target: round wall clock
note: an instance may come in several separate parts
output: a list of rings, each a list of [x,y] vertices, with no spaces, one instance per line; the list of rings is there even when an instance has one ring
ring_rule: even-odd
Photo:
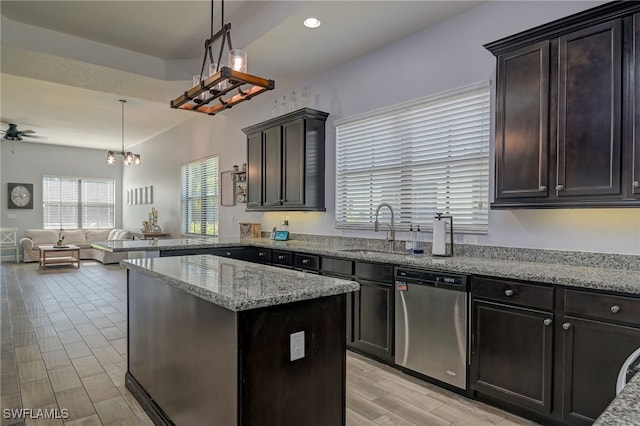
[[[33,209],[33,184],[21,183],[8,183],[8,192],[9,196],[8,201],[8,209]]]

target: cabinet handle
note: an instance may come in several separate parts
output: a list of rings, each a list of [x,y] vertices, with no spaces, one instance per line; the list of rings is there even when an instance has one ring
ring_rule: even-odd
[[[618,305],[613,305],[612,307],[611,305],[610,311],[615,314],[616,313],[620,311],[621,307]]]
[[[231,256],[231,252],[226,252],[225,255],[227,256]]]
[[[632,184],[633,188],[639,188],[640,186],[640,181],[634,181]]]
[[[555,188],[556,190],[557,191],[562,191],[564,190],[564,186],[562,184],[558,184],[558,186],[557,184]]]
[[[569,330],[567,329],[571,328],[571,324],[567,322],[567,323],[562,324],[562,328],[565,330]]]
[[[511,289],[506,289],[508,290],[505,290],[504,294],[508,297],[512,296],[514,293],[515,292]]]
[[[284,255],[280,255],[276,258],[279,260],[284,260]]]
[[[539,186],[539,191],[542,192],[546,191],[547,189],[548,188],[544,185],[540,185],[542,186]]]
[[[263,252],[259,252],[258,255],[260,257],[262,257],[266,254]]]
[[[548,319],[545,319],[543,323],[544,323],[545,326],[548,326],[552,324],[552,320],[547,318]]]
[[[310,260],[308,259],[303,259],[302,262],[302,264],[306,264],[310,263]]]

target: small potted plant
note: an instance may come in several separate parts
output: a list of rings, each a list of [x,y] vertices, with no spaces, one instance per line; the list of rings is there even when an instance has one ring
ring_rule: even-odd
[[[55,245],[59,247],[63,245],[65,236],[63,235],[62,234],[63,229],[60,229],[58,235],[58,239]]]

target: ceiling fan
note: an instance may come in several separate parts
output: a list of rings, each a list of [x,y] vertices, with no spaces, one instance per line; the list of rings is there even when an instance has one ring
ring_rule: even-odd
[[[7,130],[0,130],[3,135],[2,138],[4,140],[18,141],[22,141],[23,137],[41,139],[46,139],[46,136],[36,135],[34,130],[18,130],[17,124],[9,123],[8,126],[9,126]]]

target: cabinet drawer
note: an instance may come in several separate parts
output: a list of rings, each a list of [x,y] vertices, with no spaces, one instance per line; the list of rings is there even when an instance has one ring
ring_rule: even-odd
[[[358,278],[362,278],[378,282],[387,283],[393,283],[393,266],[384,264],[361,262],[356,262],[355,267],[355,274]]]
[[[315,271],[319,271],[320,267],[320,260],[319,256],[302,254],[294,253],[294,267],[307,270]]]
[[[341,259],[326,257],[322,259],[322,272],[328,274],[347,276],[353,275],[353,261],[345,259]]]
[[[244,247],[233,247],[231,248],[216,248],[210,250],[209,254],[237,259],[244,259]]]
[[[272,250],[272,264],[278,266],[289,267],[293,267],[293,252],[282,251]]]
[[[564,296],[565,306],[565,313],[593,318],[625,323],[636,326],[640,326],[640,298],[610,295],[573,290],[565,290]]]
[[[256,247],[247,247],[245,250],[245,256],[244,260],[252,262],[271,264],[271,249]]]
[[[526,283],[521,283],[503,280],[498,280],[479,278],[473,278],[471,288],[472,296],[475,297],[500,301],[525,306],[549,310],[553,309],[554,288]]]

